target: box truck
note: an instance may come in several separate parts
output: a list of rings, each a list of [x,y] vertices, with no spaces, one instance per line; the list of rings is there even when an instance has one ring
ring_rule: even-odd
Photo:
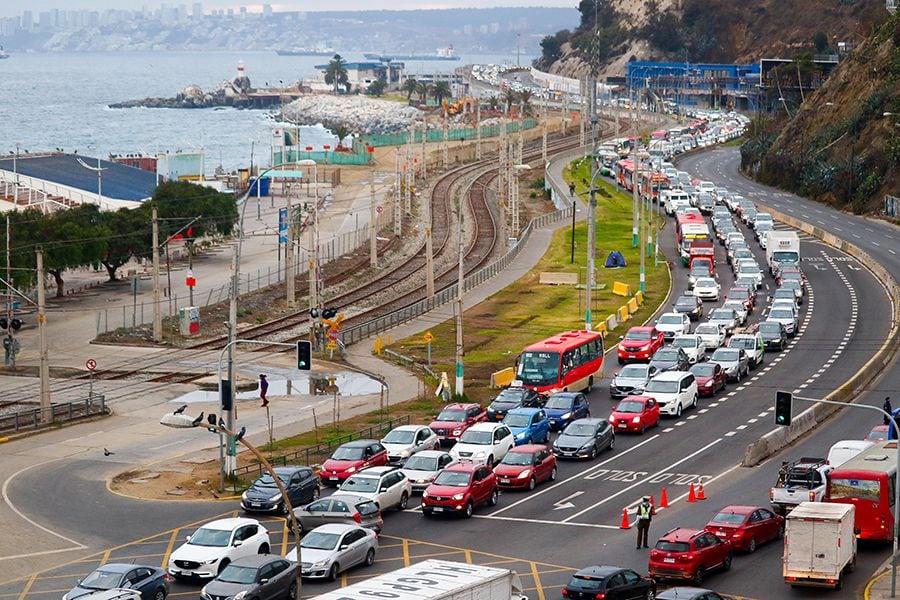
[[[854,530],[855,507],[850,504],[810,502],[802,502],[787,516],[784,543],[783,572],[785,582],[793,586],[828,587],[835,589],[842,589],[844,575],[855,569],[857,548]]]
[[[522,586],[517,574],[507,569],[441,560],[430,559],[391,572],[376,576],[340,589],[315,596],[313,600],[370,600],[374,598],[387,598],[402,600],[529,600],[522,593]]]
[[[796,231],[786,231],[772,230],[767,234],[766,257],[767,264],[771,273],[775,273],[781,264],[791,264],[799,267],[801,259],[800,250],[800,240]]]

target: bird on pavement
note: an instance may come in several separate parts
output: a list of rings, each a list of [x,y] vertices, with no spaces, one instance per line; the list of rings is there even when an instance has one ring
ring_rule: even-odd
[[[184,404],[178,408],[173,411],[173,414],[181,414],[187,409],[188,405]]]
[[[114,454],[116,454],[115,453],[108,450],[108,449],[104,447],[103,450],[104,456],[110,456]]]
[[[203,420],[204,418],[204,414],[202,410],[201,412],[192,422],[192,426],[195,427],[199,425]]]
[[[235,441],[239,441],[242,439],[246,432],[246,427],[241,427],[241,428],[237,433],[235,436]]]

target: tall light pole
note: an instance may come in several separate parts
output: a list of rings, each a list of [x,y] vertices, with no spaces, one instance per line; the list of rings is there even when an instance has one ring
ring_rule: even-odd
[[[319,202],[318,191],[318,187],[317,162],[311,159],[304,159],[295,163],[300,166],[312,166],[314,169],[314,196],[313,219],[313,226],[310,230],[310,240],[311,256],[309,262],[309,309],[317,309],[319,306],[319,243],[318,220],[318,206]]]
[[[89,170],[97,173],[98,181],[97,207],[102,207],[102,172],[108,168],[101,168],[101,159],[98,155],[97,160],[97,166],[95,167],[89,165],[79,158],[77,161],[81,166]]]
[[[464,282],[463,245],[463,202],[461,193],[457,191],[458,239],[458,280],[457,284],[456,317],[455,380],[455,394],[461,397],[464,392],[464,376],[463,357],[464,353],[463,330],[463,304]],[[465,192],[468,194],[468,187]]]

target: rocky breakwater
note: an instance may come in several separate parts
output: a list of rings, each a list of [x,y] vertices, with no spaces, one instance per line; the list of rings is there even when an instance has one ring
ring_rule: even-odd
[[[309,95],[300,98],[285,106],[283,113],[286,120],[301,125],[315,125],[320,124],[329,129],[334,130],[342,126],[355,133],[362,135],[399,133],[408,130],[411,124],[422,117],[422,113],[417,109],[401,103],[358,96]]]
[[[137,107],[156,108],[207,108],[229,106],[242,106],[250,89],[242,84],[241,77],[231,81],[224,81],[211,91],[204,91],[199,85],[190,85],[184,88],[173,98],[153,97],[110,104],[109,108],[133,108]]]

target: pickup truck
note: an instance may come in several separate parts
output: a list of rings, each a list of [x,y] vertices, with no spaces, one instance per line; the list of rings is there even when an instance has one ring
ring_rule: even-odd
[[[825,458],[815,458],[803,457],[798,460],[783,464],[776,483],[770,490],[770,503],[776,513],[784,514],[803,502],[822,502],[825,493],[827,482],[827,477],[833,467],[829,466]]]

